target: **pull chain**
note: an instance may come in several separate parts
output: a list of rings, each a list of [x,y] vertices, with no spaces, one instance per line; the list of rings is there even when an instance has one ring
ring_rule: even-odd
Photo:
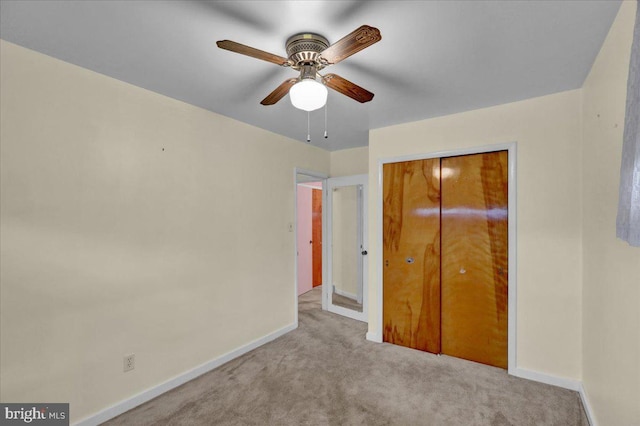
[[[325,125],[324,138],[326,139],[328,138],[327,123],[327,115],[328,103],[329,102],[325,103]]]
[[[308,126],[307,131],[308,129],[307,139],[307,143],[309,143],[311,142],[310,131],[310,113],[309,111],[307,112],[308,118]]]

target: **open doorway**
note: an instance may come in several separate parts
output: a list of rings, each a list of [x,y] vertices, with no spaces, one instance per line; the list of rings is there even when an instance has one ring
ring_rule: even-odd
[[[322,181],[313,181],[309,182],[297,183],[297,236],[297,280],[298,296],[318,287],[323,284],[322,265]]]
[[[322,242],[326,226],[323,215],[323,206],[324,202],[323,189],[328,176],[321,173],[299,169],[295,169],[294,175],[295,215],[295,307],[295,323],[298,324],[298,316],[299,310],[305,310],[326,309],[326,303],[322,293],[325,263],[323,246]]]

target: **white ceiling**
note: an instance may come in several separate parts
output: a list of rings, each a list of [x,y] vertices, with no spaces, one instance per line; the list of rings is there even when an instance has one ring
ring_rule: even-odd
[[[326,36],[331,44],[364,23],[380,29],[383,40],[325,71],[335,73],[375,93],[373,101],[363,105],[331,90],[328,103],[329,139],[324,140],[324,110],[311,112],[312,144],[331,151],[367,145],[369,129],[480,108],[581,87],[620,6],[620,1],[248,1],[104,1],[0,1],[0,38],[127,82],[306,143],[307,113],[293,108],[287,96],[274,106],[263,106],[258,103],[284,80],[296,76],[295,71],[217,48],[216,40],[229,39],[283,56],[286,39],[295,33],[311,31]]]

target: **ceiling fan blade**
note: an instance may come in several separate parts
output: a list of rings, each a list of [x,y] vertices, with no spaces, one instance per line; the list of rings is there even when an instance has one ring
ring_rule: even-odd
[[[381,40],[381,36],[380,32],[377,28],[364,25],[354,31],[330,46],[322,52],[320,56],[329,64],[335,64],[356,53],[372,45]]]
[[[222,40],[217,42],[217,46],[222,49],[245,55],[283,66],[289,66],[289,59],[273,54],[248,46],[229,40]]]
[[[262,105],[272,105],[276,103],[281,99],[288,93],[290,88],[297,82],[297,79],[294,78],[286,80],[267,96],[261,102]]]
[[[328,74],[323,77],[326,86],[361,103],[369,102],[374,98],[374,94],[359,86],[335,74]]]

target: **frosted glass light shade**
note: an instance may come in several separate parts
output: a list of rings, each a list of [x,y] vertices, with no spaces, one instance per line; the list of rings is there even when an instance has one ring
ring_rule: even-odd
[[[323,107],[326,103],[328,92],[327,88],[323,84],[311,79],[305,79],[292,86],[289,92],[289,95],[293,106],[299,109],[307,111],[312,111]]]

